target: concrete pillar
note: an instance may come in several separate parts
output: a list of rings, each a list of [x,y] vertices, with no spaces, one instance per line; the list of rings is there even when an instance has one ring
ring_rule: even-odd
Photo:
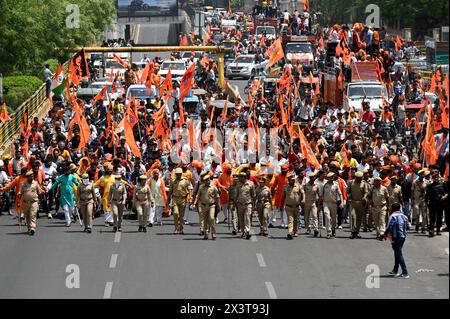
[[[408,41],[412,41],[412,35],[411,37],[412,31],[412,29],[410,28],[406,28],[402,29],[404,30],[404,37],[405,41],[410,42]]]
[[[440,28],[433,28],[432,33],[433,31],[433,37],[434,41],[439,42],[440,40]]]

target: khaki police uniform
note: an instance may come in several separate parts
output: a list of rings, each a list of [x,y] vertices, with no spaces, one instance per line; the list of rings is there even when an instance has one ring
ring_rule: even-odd
[[[231,218],[230,222],[232,223],[233,232],[237,232],[240,227],[238,224],[237,209],[235,203],[235,201],[237,197],[238,180],[235,180],[233,184],[229,187],[228,191],[229,201],[229,214],[231,214]]]
[[[386,224],[385,219],[386,221],[387,208],[389,205],[389,195],[388,191],[386,187],[382,185],[378,186],[380,187],[373,186],[370,197],[371,203],[371,209],[373,217],[376,230],[377,236],[381,236],[384,235]]]
[[[298,213],[299,207],[302,201],[303,195],[302,191],[301,186],[296,183],[293,186],[289,185],[285,185],[284,190],[284,202],[285,208],[288,218],[288,234],[293,235],[297,234],[298,228]]]
[[[19,196],[22,196],[23,202],[23,210],[25,217],[28,231],[32,230],[35,231],[36,227],[36,217],[39,207],[39,194],[41,190],[37,182],[33,180],[31,183],[27,182],[23,183],[19,192]]]
[[[139,184],[135,185],[135,190],[133,200],[134,205],[136,208],[139,224],[140,227],[146,227],[146,223],[148,219],[148,213],[151,205],[153,201],[150,188],[146,182],[143,186]]]
[[[373,217],[370,202],[369,200],[365,203],[364,208],[364,212],[363,219],[364,229],[367,230],[372,229],[374,224]],[[368,194],[372,194],[371,193],[373,186],[373,179],[369,178],[368,180],[364,179],[368,188]]]
[[[325,226],[327,230],[328,235],[336,233],[335,232],[337,219],[336,218],[338,201],[342,202],[342,195],[338,185],[335,181],[328,181],[324,185],[322,190],[322,194],[323,210],[325,218]]]
[[[200,179],[196,184],[194,189],[192,198],[194,199],[193,201],[193,205],[196,206],[199,215],[199,219],[200,231],[201,235],[204,235],[204,219],[203,212],[199,204],[198,206],[198,192],[200,188],[200,187],[203,183],[202,178],[207,174],[209,174],[205,171],[203,171],[200,175]]]
[[[271,208],[271,192],[270,188],[266,185],[262,183],[259,187],[256,188],[256,208],[260,225],[260,235],[268,234],[268,215]]]
[[[425,179],[418,179],[414,183],[412,198],[413,214],[413,218],[418,226],[420,221],[420,216],[422,216],[422,229],[426,229],[429,223],[429,214],[425,199],[425,191],[428,184]]]
[[[310,231],[312,226],[313,231],[318,229],[317,201],[319,198],[319,189],[318,185],[307,183],[301,187],[305,197],[304,214],[306,231]],[[312,218],[312,223],[310,222]]]
[[[112,208],[113,218],[114,227],[121,227],[123,218],[124,205],[127,197],[127,193],[126,188],[122,183],[117,187],[115,183],[110,187],[110,191],[108,195],[108,202],[111,203]]]
[[[356,180],[352,180],[349,184],[347,191],[349,200],[351,201],[351,233],[358,234],[360,230],[362,222],[365,212],[365,208],[367,196],[369,192],[369,189],[366,182],[362,180],[358,182]]]
[[[172,194],[172,200],[174,220],[175,232],[183,232],[183,226],[184,214],[187,203],[189,201],[190,191],[190,183],[188,179],[184,177],[179,178],[181,179],[176,179],[171,183],[169,192]]]
[[[218,204],[220,194],[218,188],[211,182],[205,182],[200,185],[198,192],[198,198],[200,203],[199,207],[202,212],[203,217],[204,231],[204,238],[208,238],[208,232],[210,232],[214,240],[216,236],[215,219],[215,211]]]
[[[255,193],[255,188],[253,182],[247,180],[244,182],[238,184],[236,198],[237,213],[239,221],[239,230],[243,233],[249,234],[251,227],[252,205],[255,199],[256,194]]]
[[[83,221],[85,228],[89,229],[92,228],[92,224],[93,208],[95,196],[95,191],[92,183],[91,182],[87,185],[83,184],[84,183],[79,184],[77,191],[78,205]]]

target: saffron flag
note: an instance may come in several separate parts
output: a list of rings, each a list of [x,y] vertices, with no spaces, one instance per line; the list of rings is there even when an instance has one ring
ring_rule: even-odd
[[[186,35],[184,35],[181,40],[180,45],[181,46],[188,46],[188,40]]]
[[[303,155],[307,160],[307,163],[314,166],[316,169],[320,169],[320,164],[317,159],[311,147],[306,138],[301,130],[299,130],[299,135],[300,141],[301,151]]]
[[[266,64],[266,69],[268,69],[269,68],[280,60],[284,58],[284,54],[280,38],[277,38],[267,50],[266,54],[269,56],[269,61],[267,65]]]
[[[104,86],[100,92],[92,99],[95,101],[100,100],[104,100],[106,96],[107,92],[107,86]]]
[[[129,67],[128,66],[128,62],[127,64],[124,60],[122,60],[120,56],[119,56],[115,53],[113,53],[113,59],[117,62],[122,66],[125,68]]]
[[[180,103],[182,103],[187,95],[190,89],[193,87],[194,83],[194,78],[195,64],[192,64],[186,71],[183,76],[180,83]]]
[[[89,74],[89,69],[87,63],[84,49],[82,49],[82,50],[76,53],[71,60],[69,66],[69,70],[71,74],[71,81],[73,85],[78,85],[81,81],[83,77],[89,77],[90,73]]]
[[[4,122],[11,120],[11,119],[8,114],[7,109],[6,103],[4,101],[0,115],[0,119],[3,123]]]
[[[141,153],[139,148],[137,145],[134,137],[133,128],[134,125],[130,122],[130,118],[129,116],[125,116],[124,121],[124,129],[125,137],[126,141],[130,148],[133,154],[137,157],[141,157]]]

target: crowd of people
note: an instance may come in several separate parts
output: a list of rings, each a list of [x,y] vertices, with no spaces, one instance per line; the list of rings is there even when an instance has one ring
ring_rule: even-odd
[[[376,240],[384,240],[390,209],[399,205],[415,229],[432,237],[448,229],[448,87],[443,78],[437,79],[432,87],[423,82],[416,90],[423,97],[425,92],[432,89],[438,97],[421,132],[432,131],[421,137],[434,136],[436,144],[433,149],[420,145],[415,150],[392,144],[379,133],[379,123],[385,120],[395,121],[398,132],[420,120],[414,113],[401,123],[395,110],[398,105],[387,105],[383,113],[375,113],[366,102],[363,111],[345,110],[342,105],[323,104],[320,84],[302,81],[303,72],[300,61],[279,60],[271,68],[278,68],[277,85],[268,93],[260,81],[250,80],[249,95],[242,97],[228,81],[224,88],[217,86],[217,63],[212,55],[205,53],[198,58],[193,55],[188,62],[189,70],[195,66],[192,89],[204,89],[197,105],[183,107],[185,77],[179,82],[169,83],[158,74],[161,58],[157,57],[142,69],[128,70],[137,74],[124,85],[149,81],[159,91],[154,100],[126,102],[125,94],[105,105],[101,96],[90,101],[79,100],[70,88],[65,89],[63,103],[55,103],[45,118],[24,123],[21,138],[14,145],[12,154],[3,154],[0,165],[2,190],[6,203],[2,209],[9,211],[12,201],[20,222],[25,217],[30,236],[36,232],[36,217],[40,212],[51,218],[62,208],[67,228],[81,216],[86,232],[92,232],[92,220],[102,214],[115,233],[122,230],[124,212],[136,212],[140,232],[147,232],[147,227],[163,224],[165,218],[174,215],[174,234],[184,234],[184,226],[192,221],[193,212],[199,213],[199,233],[206,239],[216,239],[216,223],[230,223],[232,234],[249,240],[253,214],[258,219],[261,236],[267,236],[273,226],[287,229],[287,240],[297,237],[301,228],[316,238],[325,228],[327,239],[335,236],[348,223],[352,239],[361,238],[360,232],[374,232]],[[393,60],[399,49],[383,49],[383,40],[373,34],[378,30],[356,24],[351,30],[346,24],[316,29],[318,55],[325,54],[328,43],[337,43],[342,51],[337,50],[332,62],[348,74],[354,61],[377,60],[382,68],[381,79],[393,95],[394,86],[389,80]],[[235,29],[225,35],[237,40],[234,50],[236,55],[258,52],[264,59],[273,58],[273,40],[264,38],[257,41],[253,35],[245,35],[245,30]],[[254,148],[268,139],[275,150]],[[211,30],[200,41],[207,45],[211,44]],[[226,130],[231,130],[224,142],[218,136]],[[227,101],[221,109],[214,106],[217,100]],[[420,82],[414,78],[406,81],[414,87]],[[264,134],[265,129],[276,129],[274,134]],[[298,15],[288,13],[284,19],[288,20]],[[298,24],[288,26],[298,33]],[[178,59],[174,52],[169,59]],[[127,126],[134,118],[136,124]],[[304,23],[305,14],[298,21]]]

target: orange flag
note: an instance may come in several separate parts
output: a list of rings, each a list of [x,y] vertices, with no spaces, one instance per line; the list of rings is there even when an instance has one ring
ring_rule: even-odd
[[[446,109],[445,104],[446,103],[442,100],[440,100],[440,106],[441,114],[442,124],[444,128],[449,128],[449,120],[448,113],[445,111],[448,110],[448,106]]]
[[[309,82],[312,87],[313,83],[314,78],[312,72],[313,71],[310,71],[309,76]]]
[[[303,155],[307,160],[307,162],[311,165],[315,166],[316,169],[320,169],[320,164],[311,148],[311,147],[306,138],[301,130],[299,130],[299,134],[300,141],[301,151]]]
[[[288,122],[286,113],[284,109],[283,102],[283,100],[280,95],[279,100],[279,105],[281,113],[281,117],[282,123],[283,126],[287,126]]]
[[[280,60],[284,58],[284,52],[282,47],[281,40],[280,38],[277,38],[267,50],[266,53],[269,57],[269,62],[266,66],[266,70],[267,69],[269,68]]]
[[[171,71],[170,66],[166,77],[163,83],[160,88],[160,96],[162,96],[163,95],[165,90],[167,90],[167,92],[164,98],[164,99],[167,104],[167,102],[172,96],[172,90],[173,92],[172,80]]]
[[[8,114],[7,109],[6,103],[4,101],[0,115],[0,119],[3,123],[4,122],[11,120],[11,119]]]
[[[436,78],[435,74],[433,74],[431,80],[431,84],[429,90],[429,92],[434,93],[436,89]]]
[[[124,129],[125,137],[126,141],[130,148],[133,154],[137,157],[141,157],[141,153],[139,148],[137,145],[134,137],[132,123],[130,123],[129,117],[125,115],[124,122]]]
[[[87,63],[84,49],[82,49],[82,50],[76,53],[70,61],[69,66],[69,71],[71,75],[71,81],[74,86],[78,85],[81,81],[83,77],[89,77],[90,73],[89,74],[89,69]]]
[[[260,38],[259,42],[260,46],[265,46],[266,40],[266,36],[264,35]]]
[[[343,90],[344,88],[343,81],[344,83],[343,79],[343,75],[341,70],[340,69],[337,81],[337,86],[339,90]]]
[[[224,106],[224,107],[222,111],[221,117],[221,121],[220,123],[221,127],[222,127],[225,120],[227,116],[228,106],[228,95],[225,103]]]
[[[100,92],[93,98],[93,101],[102,100],[104,100],[106,95],[107,90],[107,86],[104,86]]]
[[[428,112],[427,125],[425,137],[423,141],[422,142],[423,152],[425,153],[427,162],[430,165],[434,165],[436,162],[438,158],[438,153],[436,149],[436,142],[435,137],[433,133],[433,125],[432,121],[434,116],[433,115],[433,111],[431,103],[430,102],[427,106]]]
[[[142,72],[141,79],[141,83],[145,84],[149,79],[149,76],[151,79],[151,75],[153,71],[154,66],[153,62],[149,62],[151,63],[147,63],[147,64]]]
[[[128,66],[128,64],[124,61],[122,60],[120,56],[119,56],[115,53],[113,53],[113,59],[119,63],[119,64],[125,68],[129,67]]]

